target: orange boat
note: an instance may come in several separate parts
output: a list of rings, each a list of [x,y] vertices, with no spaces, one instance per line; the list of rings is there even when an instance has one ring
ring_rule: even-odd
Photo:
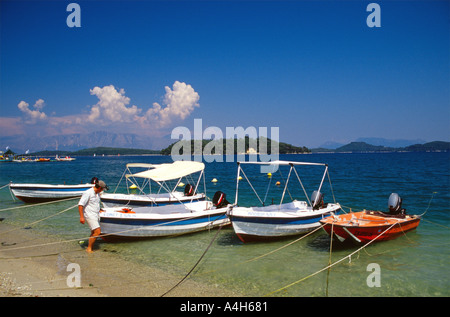
[[[49,162],[50,160],[50,158],[38,158],[34,160],[37,162]]]
[[[401,199],[397,194],[393,193],[389,200],[389,207],[390,213],[386,213],[378,211],[364,211],[328,217],[320,221],[325,231],[331,235],[331,231],[341,242],[352,240],[358,243],[365,243],[373,240],[382,241],[394,239],[408,231],[412,230],[418,227],[421,217],[414,215],[406,215],[404,209],[401,209]]]

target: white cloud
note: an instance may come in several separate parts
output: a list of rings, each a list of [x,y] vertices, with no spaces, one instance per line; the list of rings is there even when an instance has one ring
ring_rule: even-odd
[[[172,89],[166,85],[165,89],[166,93],[163,100],[164,107],[157,103],[158,102],[153,103],[153,107],[148,110],[145,115],[145,119],[161,127],[165,127],[171,124],[174,119],[179,119],[183,120],[194,111],[195,107],[200,107],[198,102],[200,98],[198,93],[189,85],[183,82],[175,81]]]
[[[47,115],[43,112],[39,111],[42,110],[45,105],[45,103],[43,99],[38,99],[34,105],[32,106],[37,110],[31,110],[28,103],[24,101],[21,101],[18,105],[19,110],[23,113],[24,113],[24,117],[25,123],[30,124],[34,124],[40,121],[47,119]]]
[[[91,107],[87,120],[89,122],[105,125],[118,122],[125,123],[130,123],[135,122],[141,124],[142,127],[150,128],[163,128],[168,126],[175,120],[179,119],[183,120],[191,114],[196,107],[199,107],[199,94],[189,85],[183,82],[175,81],[172,89],[166,85],[165,90],[166,92],[161,106],[158,102],[153,102],[153,107],[147,110],[144,115],[140,115],[142,109],[134,105],[129,108],[130,98],[126,96],[124,89],[117,90],[113,85],[101,87],[95,87],[90,90],[91,95],[96,95],[99,100],[97,104]]]
[[[186,119],[199,105],[199,95],[192,86],[183,82],[175,81],[172,87],[165,86],[165,93],[160,103],[154,102],[152,107],[142,108],[135,105],[130,106],[130,98],[125,95],[125,90],[116,88],[112,85],[100,87],[96,86],[90,90],[90,94],[98,98],[98,102],[90,107],[88,113],[78,113],[65,116],[59,116],[55,113],[49,116],[42,111],[45,106],[44,99],[38,99],[32,107],[25,100],[18,103],[18,108],[23,114],[22,118],[17,118],[16,128],[12,131],[17,134],[30,133],[39,133],[43,135],[52,135],[74,133],[81,131],[90,132],[99,130],[99,129],[118,132],[133,131],[137,128],[142,133],[156,137],[167,133],[166,129],[175,125],[178,121]],[[45,122],[45,125],[39,124]]]
[[[109,85],[102,88],[96,87],[90,90],[91,95],[96,95],[99,100],[97,104],[93,106],[87,120],[91,122],[105,125],[110,123],[119,122],[124,122],[129,123],[135,121],[141,110],[134,105],[130,107],[126,107],[130,102],[130,98],[126,97],[124,89],[117,91],[113,85]]]

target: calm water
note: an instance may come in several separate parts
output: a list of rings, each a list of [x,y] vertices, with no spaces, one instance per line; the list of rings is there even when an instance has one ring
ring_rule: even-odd
[[[364,209],[386,210],[389,195],[396,191],[403,199],[403,206],[409,214],[421,214],[425,212],[433,194],[434,198],[418,229],[392,241],[375,243],[332,268],[328,277],[328,296],[450,296],[450,251],[450,153],[390,153],[386,154],[335,154],[281,155],[279,159],[329,163],[333,193],[327,180],[324,189],[326,201],[332,201],[334,192],[336,201],[355,210]],[[323,231],[319,231],[279,251],[254,261],[249,261],[294,241],[297,237],[275,242],[244,244],[239,241],[230,227],[222,230],[203,260],[191,275],[192,279],[213,284],[218,284],[238,291],[248,296],[264,296],[312,274],[328,265],[330,238]],[[26,163],[0,163],[0,187],[10,182],[61,183],[87,183],[94,175],[106,181],[112,191],[120,180],[126,163],[135,162],[160,163],[172,161],[170,157],[156,156],[134,157],[130,156],[112,157],[80,157],[72,162]],[[147,265],[165,269],[182,277],[191,269],[215,235],[216,231],[211,231],[176,237],[117,243],[98,243],[101,249],[115,252],[118,256]],[[78,212],[76,208],[35,225],[33,229],[66,239],[83,238],[89,234],[88,227],[79,224]],[[237,163],[206,163],[206,184],[208,197],[212,197],[217,189],[225,192],[229,201],[234,202]],[[0,212],[0,218],[6,223],[22,226],[50,215],[76,204],[77,200],[46,205]],[[270,184],[265,202],[279,201],[283,188],[275,186],[275,182],[287,178],[287,169],[275,174],[270,179],[264,174],[259,173],[259,167],[245,165],[244,170],[247,176],[253,175],[252,182],[263,200],[266,195],[266,188]],[[270,296],[325,296],[327,288],[327,272],[325,271]],[[315,190],[322,172],[321,168],[297,169],[309,195]],[[381,287],[368,287],[366,281],[369,274],[366,267],[371,263],[378,263],[381,269]],[[239,198],[240,205],[255,205],[258,201],[244,180],[240,183]],[[0,190],[0,209],[23,205],[20,201],[12,200],[8,187]],[[355,246],[338,246],[335,242],[332,254],[332,263],[359,249]],[[290,182],[289,193],[295,198],[304,200],[295,175]],[[210,182],[214,177],[219,181],[214,184]]]

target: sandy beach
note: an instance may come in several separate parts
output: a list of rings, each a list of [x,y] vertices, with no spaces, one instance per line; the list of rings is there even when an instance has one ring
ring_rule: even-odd
[[[175,276],[163,271],[123,260],[113,252],[106,252],[99,248],[92,254],[88,254],[83,246],[75,241],[65,243],[53,237],[47,237],[31,229],[15,228],[0,222],[0,297],[145,297],[160,297],[180,281],[184,276]],[[183,283],[164,296],[169,297],[231,297],[239,295],[215,285],[206,285],[187,279]],[[79,267],[80,277],[80,286],[69,286],[77,280],[74,275]],[[75,268],[68,265],[75,262]]]

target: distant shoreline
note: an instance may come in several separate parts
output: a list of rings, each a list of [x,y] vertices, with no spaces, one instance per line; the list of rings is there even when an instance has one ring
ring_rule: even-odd
[[[419,152],[450,152],[450,142],[442,141],[434,141],[423,144],[418,144],[397,148],[373,145],[363,142],[352,142],[336,149],[316,148],[310,149],[291,146],[290,144],[280,143],[281,147],[278,154],[317,154],[340,153],[396,153]],[[160,150],[153,150],[126,148],[98,147],[85,149],[76,151],[68,151],[48,150],[40,151],[28,154],[8,154],[11,156],[31,157],[35,156],[42,157],[69,156],[74,157],[103,156],[170,156],[172,145],[167,148]],[[259,155],[257,151],[250,153],[247,150],[247,153],[234,153],[230,155],[246,155],[252,154]],[[219,154],[204,154],[202,150],[201,156],[228,155],[227,153]],[[226,152],[225,147],[222,151]],[[235,146],[233,150],[237,148]]]

